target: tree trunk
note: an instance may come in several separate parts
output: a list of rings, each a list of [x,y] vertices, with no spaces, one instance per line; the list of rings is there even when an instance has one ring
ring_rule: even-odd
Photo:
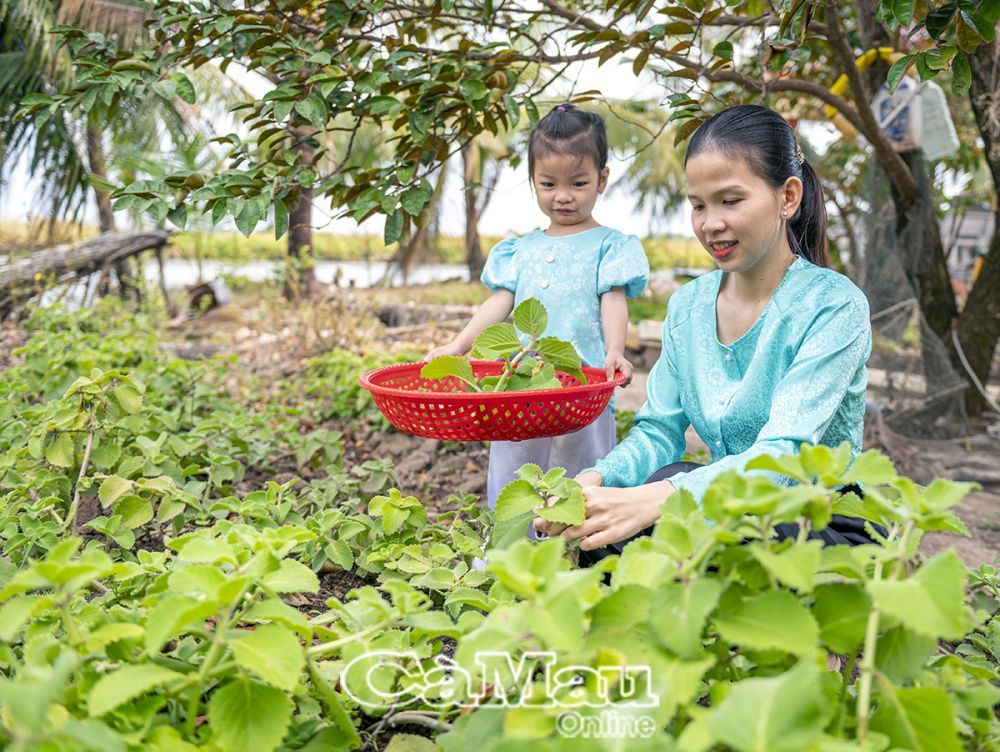
[[[463,187],[465,207],[465,256],[471,280],[479,279],[485,264],[478,229],[478,224],[481,213],[479,206],[479,187],[482,177],[481,164],[477,158],[476,147],[473,143],[469,143],[462,147],[463,173]]]
[[[995,200],[994,206],[995,218],[994,233],[980,272],[970,292],[964,309],[959,319],[956,334],[971,368],[981,382],[985,385],[1000,335],[1000,256],[1000,201]],[[997,91],[1000,86],[1000,46],[995,40],[987,45],[982,45],[968,56],[972,73],[972,81],[969,94],[984,146],[984,152],[993,181],[996,196],[1000,196],[1000,96]],[[987,404],[977,389],[970,389],[966,396],[966,408],[970,415],[979,415]]]
[[[107,171],[99,127],[95,119],[91,118],[87,122],[86,145],[89,172],[92,176],[107,180]],[[135,267],[130,258],[123,258],[113,263],[120,294],[124,298],[131,297],[141,302],[141,289],[136,280]],[[101,187],[92,184],[98,214],[100,233],[105,234],[117,231],[110,194]]]
[[[313,192],[311,188],[300,187],[298,204],[288,212],[287,253],[294,270],[286,281],[284,293],[287,300],[297,300],[304,296],[309,297],[317,291],[318,286],[312,261],[313,252],[312,235],[312,204]],[[299,164],[311,166],[314,160],[314,147],[306,140],[313,134],[296,128],[292,135],[298,142],[293,148],[297,151]],[[297,285],[292,283],[297,279]]]

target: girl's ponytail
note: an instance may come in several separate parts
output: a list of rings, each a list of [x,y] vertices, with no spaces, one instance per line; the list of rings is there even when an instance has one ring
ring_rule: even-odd
[[[803,185],[803,195],[799,208],[787,224],[786,229],[790,246],[793,252],[818,266],[830,267],[827,249],[825,200],[821,182],[817,174],[808,161],[803,160],[801,167],[801,178]]]

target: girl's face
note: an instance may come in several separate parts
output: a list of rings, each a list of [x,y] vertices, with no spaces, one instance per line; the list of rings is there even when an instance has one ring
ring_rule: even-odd
[[[550,234],[566,234],[584,229],[593,223],[592,214],[598,195],[604,191],[608,176],[608,168],[599,171],[592,157],[560,154],[542,154],[535,160],[532,178],[539,208],[551,219]]]
[[[802,183],[797,177],[790,177],[780,188],[774,188],[752,171],[747,161],[710,149],[688,158],[686,172],[693,229],[698,239],[722,271],[744,273],[767,267],[760,262],[791,254],[785,230],[785,221],[793,216],[802,198]]]

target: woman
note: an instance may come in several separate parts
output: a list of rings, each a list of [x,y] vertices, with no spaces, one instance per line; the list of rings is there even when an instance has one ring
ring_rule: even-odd
[[[753,456],[794,452],[802,442],[835,446],[847,440],[855,457],[861,450],[866,384],[865,364],[872,348],[867,300],[848,278],[828,268],[823,190],[815,171],[804,158],[790,126],[779,114],[762,107],[744,104],[712,116],[692,137],[685,161],[693,230],[719,269],[685,285],[671,297],[664,327],[662,354],[648,377],[648,401],[636,415],[634,428],[619,446],[578,478],[585,492],[587,520],[577,528],[535,519],[537,531],[580,540],[583,552],[614,544],[609,553],[656,523],[662,502],[681,487],[700,499],[713,479],[726,469],[742,470]],[[829,543],[867,543],[860,520],[840,518],[826,530],[810,534]],[[708,466],[679,463],[685,449],[684,431],[691,424],[713,452]],[[778,532],[794,535],[794,524]]]

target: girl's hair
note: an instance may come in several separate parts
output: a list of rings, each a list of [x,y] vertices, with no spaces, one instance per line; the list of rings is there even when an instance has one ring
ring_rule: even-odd
[[[530,134],[528,149],[528,160],[529,176],[533,181],[536,158],[551,154],[591,157],[600,173],[606,166],[608,157],[607,133],[603,118],[598,114],[578,109],[574,105],[566,103],[556,106],[539,121]]]
[[[787,222],[786,229],[789,245],[794,253],[819,266],[829,267],[826,236],[826,213],[822,185],[814,169],[804,158],[791,126],[782,116],[770,109],[756,105],[739,105],[716,114],[703,123],[691,138],[685,158],[685,166],[691,157],[703,151],[716,150],[730,157],[744,160],[753,172],[774,188],[780,188],[790,176],[798,177],[803,183],[803,196],[799,208]]]

